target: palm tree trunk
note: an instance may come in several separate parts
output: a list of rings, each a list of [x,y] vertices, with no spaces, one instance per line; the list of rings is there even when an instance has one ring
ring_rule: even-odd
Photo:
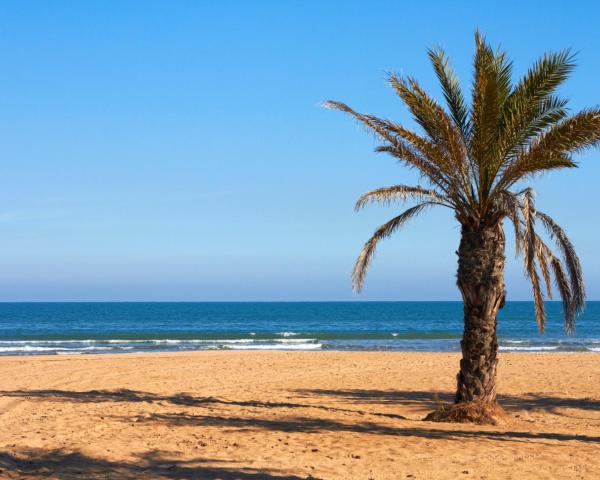
[[[505,303],[504,264],[505,237],[501,222],[495,221],[488,225],[462,225],[461,240],[458,252],[458,263],[457,284],[462,294],[464,305],[464,331],[461,343],[462,355],[457,381],[456,403],[473,402],[496,403],[496,374],[498,345],[497,338],[497,314]]]

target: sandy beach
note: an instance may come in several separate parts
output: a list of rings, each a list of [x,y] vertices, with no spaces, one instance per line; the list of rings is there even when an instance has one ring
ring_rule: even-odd
[[[600,478],[600,357],[594,354],[502,354],[499,374],[501,402],[513,417],[500,427],[425,422],[420,419],[440,401],[451,401],[458,356],[452,353],[226,352],[221,351],[174,354],[0,357],[0,474],[1,478],[250,479],[447,479]]]

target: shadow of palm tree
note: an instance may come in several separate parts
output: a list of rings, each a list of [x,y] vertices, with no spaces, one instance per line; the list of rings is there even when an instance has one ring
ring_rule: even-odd
[[[151,451],[140,455],[138,462],[114,461],[91,457],[80,452],[69,452],[59,449],[46,450],[36,449],[21,451],[15,454],[0,451],[0,473],[8,474],[8,478],[45,478],[49,476],[63,480],[103,478],[112,478],[125,480],[164,479],[243,480],[301,480],[314,479],[315,477],[302,477],[274,472],[268,472],[254,469],[207,465],[224,462],[216,460],[200,458],[186,461],[170,459],[161,452]]]
[[[139,422],[156,422],[170,425],[213,426],[243,430],[255,430],[259,429],[292,432],[315,433],[329,431],[351,432],[403,436],[415,436],[429,438],[484,438],[506,441],[578,441],[592,443],[600,443],[600,437],[584,435],[542,432],[536,433],[519,431],[457,430],[404,426],[393,426],[370,422],[359,422],[345,423],[333,420],[306,416],[285,417],[281,419],[209,415],[193,415],[179,413],[155,414],[135,418]],[[187,394],[165,395],[122,389],[118,390],[69,391],[65,390],[20,390],[0,392],[2,396],[35,399],[48,399],[53,401],[92,402],[161,402],[176,406],[198,407],[216,404],[263,408],[310,409],[347,412],[360,415],[372,415],[391,418],[395,420],[407,420],[403,416],[395,414],[366,412],[362,410],[340,408],[325,405],[287,402],[269,402],[249,400],[236,401],[209,397],[194,397]],[[437,401],[435,392],[423,391],[390,391],[355,389],[346,390],[313,389],[296,391],[297,395],[311,397],[328,396],[359,404],[391,404],[401,406],[422,406],[433,409],[438,401],[451,401],[454,396],[446,392],[440,394]],[[501,396],[501,403],[510,409],[540,409],[552,411],[561,408],[577,408],[587,410],[597,410],[600,406],[598,400],[551,397],[535,394],[529,394],[523,397],[511,396]],[[118,420],[130,422],[132,418],[117,417]]]
[[[295,392],[301,396],[314,398],[314,396],[327,396],[348,401],[349,403],[372,404],[391,404],[401,406],[421,406],[431,409],[435,408],[438,401],[450,403],[454,401],[454,394],[449,392],[414,391],[356,389],[346,390],[324,389],[302,389]],[[600,410],[600,400],[588,398],[569,398],[549,396],[537,393],[528,393],[520,396],[499,395],[498,400],[506,410],[526,410],[533,411],[538,410],[561,414],[557,409],[566,408],[595,411]]]
[[[162,395],[125,389],[107,390],[76,391],[52,389],[45,390],[26,390],[0,391],[0,397],[17,397],[29,399],[49,399],[53,401],[65,401],[99,403],[103,402],[166,403],[179,406],[196,407],[211,405],[228,405],[245,407],[268,408],[287,408],[292,409],[307,408],[348,413],[373,415],[391,418],[404,419],[402,415],[390,413],[366,412],[359,410],[326,406],[321,404],[306,404],[287,402],[269,402],[250,400],[230,400],[213,397],[196,397],[182,393],[171,395]]]
[[[483,438],[502,441],[548,443],[544,441],[577,441],[591,443],[600,443],[600,437],[585,435],[544,432],[453,429],[432,428],[424,427],[413,427],[408,422],[402,426],[385,425],[373,422],[358,422],[346,423],[335,420],[310,417],[298,417],[279,419],[209,415],[192,415],[181,413],[154,414],[138,419],[138,421],[165,424],[171,426],[211,426],[233,428],[239,431],[251,431],[262,430],[279,431],[288,433],[297,432],[305,433],[344,432],[362,433],[408,437],[421,437],[429,439],[479,439]],[[112,417],[129,423],[130,418],[119,417]]]

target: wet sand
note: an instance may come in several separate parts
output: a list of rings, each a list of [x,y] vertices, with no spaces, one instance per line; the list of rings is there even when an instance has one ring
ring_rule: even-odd
[[[502,354],[499,370],[500,401],[511,414],[511,421],[499,427],[425,422],[420,420],[440,402],[451,401],[459,356],[451,353],[392,353],[218,351],[185,353],[27,357],[0,357],[0,478],[221,479],[447,479],[600,478],[600,356],[596,354]]]

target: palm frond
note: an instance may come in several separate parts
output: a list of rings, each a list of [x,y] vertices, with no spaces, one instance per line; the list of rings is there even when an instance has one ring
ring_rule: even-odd
[[[355,265],[352,275],[352,280],[353,288],[356,293],[361,292],[367,271],[375,252],[378,242],[394,233],[399,228],[408,221],[423,211],[424,209],[433,204],[430,202],[423,202],[408,209],[401,214],[393,218],[389,221],[378,228],[370,239],[366,242],[357,259]]]
[[[574,332],[575,322],[577,314],[577,310],[574,304],[570,285],[562,264],[560,261],[546,244],[540,241],[541,247],[551,266],[556,286],[560,294],[563,305],[563,310],[565,321],[565,330],[568,335]]]
[[[591,147],[597,146],[600,141],[600,109],[597,108],[584,110],[554,125],[536,140],[529,152],[541,151],[558,152],[565,154],[570,154],[578,152]]]
[[[443,167],[443,161],[436,155],[432,156],[427,154],[434,150],[434,147],[429,148],[429,142],[408,129],[400,131],[392,131],[386,126],[385,121],[369,115],[360,114],[341,102],[333,101],[328,101],[323,104],[325,108],[335,109],[349,114],[384,140],[388,144],[377,147],[375,151],[390,153],[410,167],[415,168],[430,182],[440,188],[444,193],[449,194],[452,189],[451,183]]]
[[[494,178],[494,174],[500,161],[497,138],[499,130],[503,106],[511,91],[512,64],[507,58],[505,53],[499,50],[495,51],[488,45],[483,37],[477,31],[476,36],[476,52],[474,62],[474,78],[472,96],[471,117],[473,126],[470,147],[470,151],[478,170],[478,185],[480,202],[486,202]]]
[[[526,176],[537,173],[559,168],[572,168],[578,165],[571,159],[571,154],[600,145],[600,109],[590,109],[578,113],[555,124],[540,135],[531,143],[527,149],[517,156],[515,161],[506,168],[498,182],[497,187],[504,189],[509,187]]]
[[[451,177],[461,181],[461,188],[467,196],[471,190],[468,186],[468,168],[467,147],[463,135],[453,120],[441,106],[431,97],[427,94],[414,78],[404,78],[391,74],[389,78],[389,82],[412,113],[415,120],[423,129],[433,143],[440,146],[447,154],[448,163],[446,170],[450,172]]]
[[[530,105],[521,106],[520,110],[513,110],[505,105],[503,113],[502,127],[498,141],[501,161],[499,171],[512,163],[522,152],[528,148],[533,141],[546,130],[567,117],[568,112],[566,108],[568,102],[564,99],[553,96],[549,96],[540,100],[532,100]]]
[[[523,78],[515,87],[507,99],[503,109],[503,126],[501,134],[501,142],[503,146],[504,154],[507,158],[518,149],[526,145],[527,141],[533,138],[549,126],[563,118],[566,114],[566,101],[552,96],[558,86],[566,80],[575,66],[574,57],[568,49],[560,52],[546,54],[534,64]]]
[[[433,190],[428,189],[418,186],[395,185],[395,186],[381,188],[370,191],[360,196],[355,205],[355,210],[357,211],[363,208],[369,203],[379,203],[384,205],[388,205],[396,201],[403,201],[410,199],[419,201],[428,200],[440,205],[451,207],[446,197],[439,194]]]
[[[521,210],[522,207],[517,197],[514,193],[504,190],[503,190],[494,198],[497,198],[498,208],[511,222],[513,224],[515,240],[515,253],[517,257],[521,254],[524,238],[522,227]]]
[[[432,140],[432,141],[441,143],[445,141],[444,134],[445,128],[442,123],[445,113],[439,104],[425,93],[416,80],[410,77],[405,78],[392,74],[388,78],[389,83],[408,108],[412,114],[414,119]]]
[[[469,139],[471,126],[469,116],[469,111],[460,87],[458,79],[454,71],[450,66],[444,50],[440,48],[435,49],[430,49],[428,53],[436,75],[441,85],[443,93],[452,117],[456,125],[462,134],[466,145]]]
[[[531,283],[533,292],[534,299],[535,315],[539,330],[543,333],[545,326],[545,309],[543,293],[540,287],[540,281],[536,263],[536,244],[535,221],[535,210],[533,197],[534,193],[532,189],[526,189],[523,196],[523,212],[525,227],[523,249],[525,265],[525,271]]]
[[[564,271],[560,262],[556,257],[552,257],[551,264],[554,273],[555,283],[560,293],[563,303],[563,307],[565,322],[565,330],[567,334],[573,334],[575,329],[575,323],[577,315],[577,309],[573,302],[572,293]]]
[[[516,162],[508,167],[502,174],[492,193],[492,197],[497,190],[510,188],[516,183],[526,177],[537,174],[549,172],[549,171],[564,168],[576,168],[577,164],[573,161],[571,157],[563,154],[554,154],[548,151],[538,150],[540,151],[530,152],[525,154]]]
[[[552,95],[560,84],[566,80],[575,67],[575,57],[568,48],[559,52],[548,53],[535,62],[524,77],[517,84],[507,100],[505,107],[505,113],[507,117],[515,121],[527,121],[527,114],[531,114],[537,104]]]
[[[406,142],[401,140],[397,140],[395,145],[384,145],[376,147],[375,150],[378,153],[388,153],[410,168],[416,168],[421,175],[430,183],[441,190],[444,194],[452,198],[457,196],[452,193],[454,190],[452,186],[448,181],[445,174],[439,168]]]
[[[429,159],[450,179],[453,177],[455,172],[452,169],[452,161],[449,157],[447,151],[438,144],[428,139],[421,136],[415,132],[396,123],[385,119],[381,119],[370,115],[364,115],[365,118],[374,125],[392,135],[400,138],[407,142],[420,152],[423,156]]]
[[[569,275],[573,304],[576,313],[580,313],[583,309],[585,305],[585,289],[582,270],[580,262],[573,245],[564,231],[551,217],[540,211],[536,211],[535,215],[542,223],[561,252]]]
[[[549,261],[546,248],[544,243],[539,235],[535,234],[534,242],[536,251],[535,253],[537,261],[545,283],[546,287],[547,294],[549,299],[552,299],[552,285],[549,267],[548,263]]]

